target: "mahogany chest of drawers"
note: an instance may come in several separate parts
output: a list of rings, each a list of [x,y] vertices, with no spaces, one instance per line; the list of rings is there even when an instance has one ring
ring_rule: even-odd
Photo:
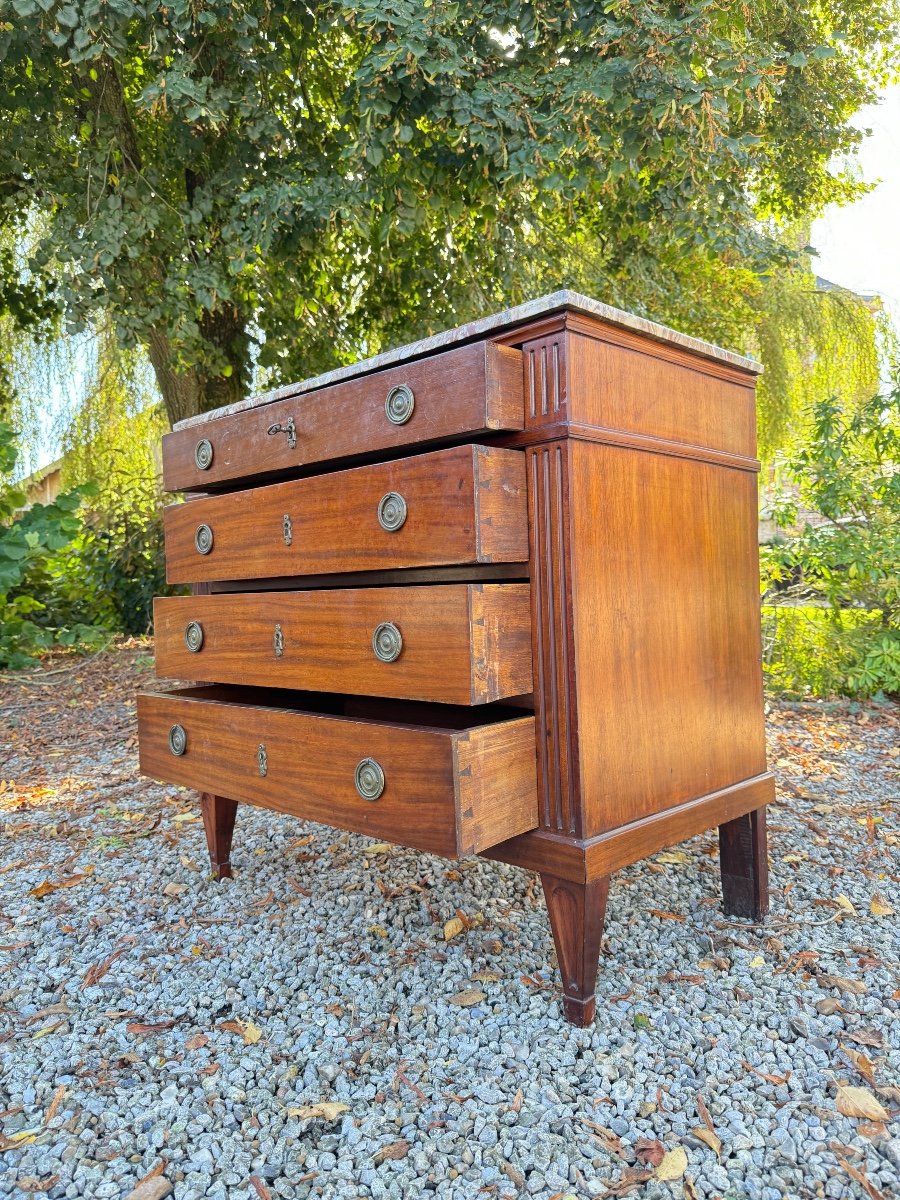
[[[767,908],[765,807],[774,794],[764,746],[757,561],[754,363],[567,291],[183,424],[163,439],[165,486],[189,495],[164,513],[168,579],[193,585],[193,594],[156,600],[157,673],[204,683],[138,697],[142,772],[199,791],[213,871],[226,876],[237,804],[246,802],[442,855],[484,854],[541,873],[561,971],[566,1016],[577,1025],[591,1021],[608,884],[614,871],[706,829],[719,827],[724,910],[759,917]]]

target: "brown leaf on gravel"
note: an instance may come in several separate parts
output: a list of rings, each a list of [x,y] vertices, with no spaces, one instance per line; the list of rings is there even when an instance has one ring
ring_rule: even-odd
[[[203,1033],[199,1033],[188,1040],[185,1044],[185,1048],[191,1050],[199,1049],[205,1047],[209,1042],[209,1036]]]
[[[50,1190],[58,1182],[59,1178],[58,1173],[41,1180],[35,1177],[20,1177],[17,1181],[17,1187],[24,1192],[35,1193],[42,1193]]]
[[[94,870],[93,865],[88,865],[82,872],[57,881],[45,880],[37,886],[30,890],[28,894],[36,898],[43,898],[58,890],[76,886],[91,876]]]
[[[829,997],[817,1001],[815,1006],[817,1011],[822,1015],[832,1015],[837,1012],[842,1012],[846,1011],[837,999]]]
[[[665,1148],[661,1142],[655,1139],[642,1138],[637,1140],[634,1145],[634,1152],[639,1162],[657,1168],[663,1160],[666,1153]]]
[[[126,1196],[124,1200],[161,1200],[172,1193],[174,1189],[172,1184],[162,1176],[157,1176],[145,1180],[140,1183]]]
[[[679,922],[683,922],[687,919],[685,915],[663,910],[659,910],[651,908],[648,911],[650,915],[662,920],[669,920]]]
[[[249,1180],[250,1184],[256,1192],[260,1200],[271,1200],[271,1193],[269,1189],[257,1175],[252,1175]]]
[[[163,1021],[155,1023],[130,1022],[126,1027],[127,1032],[139,1035],[150,1034],[167,1030],[172,1028],[178,1023],[177,1019],[168,1019]]]
[[[410,1142],[404,1139],[400,1139],[378,1150],[372,1160],[375,1165],[379,1165],[383,1162],[387,1160],[397,1161],[406,1158],[411,1148]]]
[[[58,1111],[66,1092],[66,1085],[60,1084],[56,1089],[50,1104],[44,1118],[45,1127],[55,1116]]]
[[[894,914],[894,910],[882,894],[875,892],[872,897],[870,904],[870,911],[873,916],[879,917],[890,916]]]
[[[499,1168],[521,1192],[525,1187],[525,1177],[511,1164],[505,1161],[500,1164]]]
[[[666,1152],[662,1160],[657,1167],[655,1175],[658,1180],[672,1181],[682,1178],[688,1166],[688,1158],[685,1151],[681,1146],[674,1149]]]
[[[859,1087],[838,1086],[836,1101],[838,1111],[843,1115],[852,1118],[870,1121],[885,1121],[888,1117],[888,1112],[876,1097],[865,1088]]]
[[[604,1195],[608,1197],[625,1197],[636,1191],[654,1178],[654,1173],[650,1170],[629,1167],[625,1167],[617,1181],[600,1180],[607,1189]]]
[[[581,1122],[588,1127],[606,1152],[625,1161],[626,1155],[620,1139],[614,1132],[603,1126],[586,1118],[580,1118]]]
[[[715,1154],[719,1157],[721,1151],[722,1143],[718,1136],[712,1131],[705,1127],[697,1127],[692,1130],[692,1136],[697,1139],[703,1142],[713,1150]]]
[[[863,1053],[845,1045],[843,1042],[839,1042],[840,1047],[850,1060],[858,1072],[867,1082],[873,1085],[875,1084],[875,1067],[872,1061]]]
[[[763,1072],[754,1067],[746,1061],[741,1061],[744,1068],[773,1085],[778,1086],[786,1084],[791,1074],[790,1070],[785,1076],[780,1076]]]
[[[836,1156],[839,1162],[848,1175],[858,1183],[872,1200],[886,1200],[885,1194],[880,1189],[876,1188],[866,1176],[863,1169],[859,1169],[851,1164],[847,1159],[838,1154]]]
[[[824,987],[835,988],[850,994],[855,994],[859,995],[867,993],[867,988],[866,984],[860,981],[829,974],[820,974],[817,981]]]
[[[848,1041],[854,1041],[859,1044],[877,1048],[883,1048],[884,1042],[882,1033],[877,1030],[869,1028],[863,1028],[853,1031],[847,1031],[844,1035]]]
[[[475,989],[465,989],[448,998],[448,1003],[457,1006],[466,1007],[476,1005],[486,998],[486,993]]]

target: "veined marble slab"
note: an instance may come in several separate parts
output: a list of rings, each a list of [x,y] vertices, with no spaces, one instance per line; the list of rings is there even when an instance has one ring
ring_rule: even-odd
[[[757,374],[763,369],[760,363],[699,339],[691,337],[642,317],[612,307],[571,290],[562,290],[412,343],[296,383],[290,384],[178,422],[175,429],[197,425],[245,410],[306,393],[477,338],[492,334],[564,309],[599,318],[610,324],[643,334],[655,340],[676,345],[702,356]]]

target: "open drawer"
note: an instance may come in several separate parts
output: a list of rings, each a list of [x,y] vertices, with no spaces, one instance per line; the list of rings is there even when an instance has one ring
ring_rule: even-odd
[[[324,695],[298,697],[291,692],[223,687],[200,687],[140,694],[138,701],[140,765],[144,775],[453,858],[476,853],[538,826],[536,783],[535,726],[533,714],[506,708],[470,709]]]

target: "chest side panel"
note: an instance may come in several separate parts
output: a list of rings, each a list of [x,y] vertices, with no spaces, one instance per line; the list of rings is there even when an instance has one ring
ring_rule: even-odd
[[[572,513],[573,603],[582,801],[586,836],[652,815],[764,772],[765,768],[760,640],[755,473],[671,455],[578,441],[572,443],[571,509]]]

